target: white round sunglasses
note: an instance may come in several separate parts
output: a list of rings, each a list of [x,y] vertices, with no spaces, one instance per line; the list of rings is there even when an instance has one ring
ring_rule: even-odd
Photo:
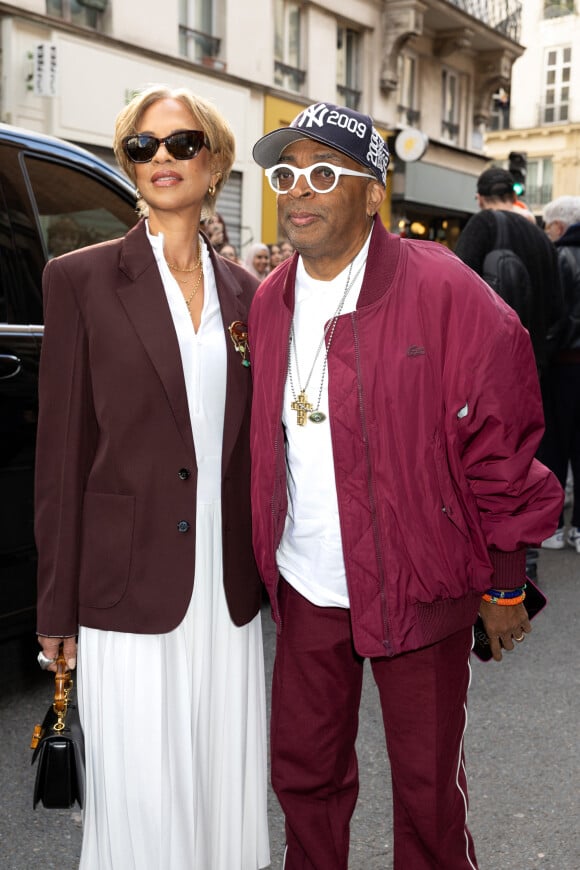
[[[351,176],[375,179],[374,175],[357,171],[327,163],[317,163],[303,169],[285,164],[279,164],[265,170],[269,183],[274,192],[281,194],[286,194],[294,188],[299,178],[303,176],[311,189],[318,193],[329,193],[335,188],[341,175]]]

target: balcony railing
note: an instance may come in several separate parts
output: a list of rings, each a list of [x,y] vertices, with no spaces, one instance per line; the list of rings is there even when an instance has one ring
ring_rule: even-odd
[[[275,60],[275,83],[279,86],[295,92],[299,92],[306,79],[306,74],[305,70],[293,67],[279,60]]]
[[[411,107],[399,105],[397,107],[398,120],[399,124],[406,126],[415,126],[420,120],[420,111]]]
[[[441,124],[442,134],[442,138],[449,140],[455,144],[457,143],[460,129],[460,125],[457,123],[443,120]]]
[[[345,85],[337,84],[337,91],[340,95],[344,105],[352,109],[357,110],[359,106],[361,95],[361,91]]]
[[[179,25],[180,55],[194,61],[203,62],[205,58],[215,58],[219,55],[221,43],[221,39],[206,33],[192,29],[183,25]]]
[[[529,206],[535,208],[543,206],[550,202],[553,197],[553,188],[552,184],[542,185],[543,186],[531,185],[527,185],[526,190],[526,200]]]
[[[458,8],[514,41],[519,42],[521,31],[521,24],[522,2],[518,0],[446,0],[449,4]]]

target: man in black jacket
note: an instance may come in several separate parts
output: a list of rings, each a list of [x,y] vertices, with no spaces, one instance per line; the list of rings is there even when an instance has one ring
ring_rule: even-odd
[[[521,287],[513,287],[504,297],[517,313],[530,334],[542,387],[542,395],[547,428],[555,425],[546,413],[547,393],[551,392],[544,382],[556,335],[563,313],[563,301],[556,250],[551,242],[530,217],[531,213],[517,206],[511,173],[495,166],[484,171],[478,178],[476,199],[481,210],[469,219],[458,240],[455,250],[455,254],[483,278],[486,255],[497,247],[498,223],[497,212],[501,211],[506,218],[507,245],[504,241],[501,247],[507,247],[517,254],[527,269],[529,294],[520,299]],[[526,573],[532,580],[537,577],[537,550],[529,549],[526,561]],[[554,440],[551,434],[543,437],[545,442]],[[564,531],[559,529],[562,541]],[[545,464],[551,467],[546,459]]]
[[[507,217],[507,227],[508,247],[519,256],[527,268],[531,284],[531,311],[524,316],[524,306],[511,299],[506,299],[518,313],[530,334],[539,371],[543,370],[548,362],[550,352],[548,336],[560,320],[562,313],[562,303],[557,256],[553,246],[536,224],[528,219],[526,212],[517,206],[512,177],[509,171],[492,166],[481,174],[477,182],[477,195],[480,211],[471,217],[462,232],[455,248],[455,254],[482,277],[484,272],[483,266],[486,255],[496,247],[497,222],[495,212],[501,210]]]
[[[543,377],[543,401],[546,420],[546,431],[540,447],[539,457],[557,476],[562,486],[565,486],[568,464],[571,464],[574,483],[574,495],[571,524],[566,535],[563,514],[558,529],[542,546],[549,549],[562,549],[568,544],[580,554],[580,196],[567,196],[556,198],[544,208],[544,226],[546,234],[556,247],[560,269],[564,299],[564,313],[557,349]]]

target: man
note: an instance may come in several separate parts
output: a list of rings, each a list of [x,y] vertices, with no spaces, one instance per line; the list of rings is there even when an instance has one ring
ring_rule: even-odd
[[[562,549],[568,544],[580,554],[580,196],[565,195],[554,200],[544,207],[544,227],[546,234],[556,247],[561,274],[564,299],[564,316],[557,349],[543,377],[543,390],[546,431],[540,447],[539,457],[557,476],[562,486],[565,487],[569,462],[572,468],[574,492],[571,525],[565,535],[564,518],[562,514],[557,531],[541,544],[546,549]]]
[[[526,544],[554,531],[562,496],[557,480],[533,459],[543,426],[536,374],[529,338],[513,312],[478,277],[444,247],[387,234],[377,215],[385,196],[388,150],[369,117],[344,107],[321,103],[305,108],[289,126],[265,135],[253,149],[277,193],[280,228],[297,252],[262,283],[251,309],[249,327],[254,383],[252,434],[254,547],[278,629],[272,700],[272,782],[286,817],[286,870],[347,870],[349,824],[359,791],[355,747],[364,657],[369,657],[379,690],[392,774],[395,831],[394,860],[396,870],[473,870],[477,864],[466,822],[467,794],[462,754],[473,623],[480,608],[496,660],[531,630],[522,598]],[[506,607],[480,599],[492,585]]]
[[[516,299],[513,306],[530,333],[538,367],[541,372],[548,362],[550,353],[550,334],[562,315],[562,303],[557,258],[553,247],[537,225],[531,222],[517,202],[511,174],[502,168],[493,167],[484,171],[478,178],[476,199],[481,210],[471,217],[460,235],[454,253],[482,277],[485,257],[496,245],[497,225],[496,212],[501,211],[507,218],[508,247],[521,258],[527,269],[531,286],[531,299],[529,303]]]

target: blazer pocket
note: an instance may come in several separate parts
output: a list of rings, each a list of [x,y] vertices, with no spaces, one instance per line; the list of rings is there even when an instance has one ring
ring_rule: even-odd
[[[118,603],[125,593],[128,584],[133,543],[135,510],[135,496],[126,495],[86,492],[83,501],[82,543],[79,588],[79,603],[84,606],[103,608],[111,607]]]

